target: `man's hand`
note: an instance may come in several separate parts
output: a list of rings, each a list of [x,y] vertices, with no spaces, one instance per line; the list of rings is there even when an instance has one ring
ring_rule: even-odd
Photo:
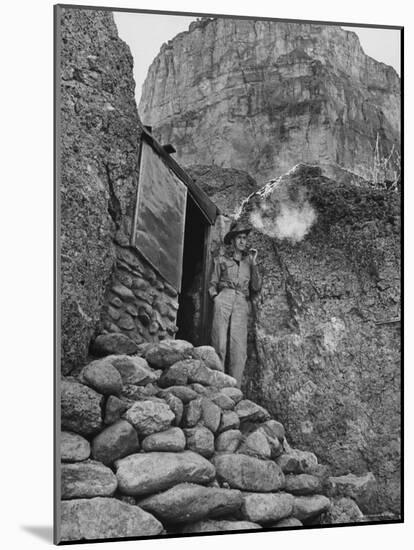
[[[257,249],[250,249],[249,251],[249,255],[252,265],[256,265],[256,261],[258,252]]]

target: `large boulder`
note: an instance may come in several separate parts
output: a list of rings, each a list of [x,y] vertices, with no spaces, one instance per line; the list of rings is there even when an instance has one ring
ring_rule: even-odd
[[[90,445],[88,441],[80,435],[63,431],[60,436],[60,458],[62,462],[77,462],[85,460],[89,458],[91,450],[90,449]]]
[[[80,373],[79,380],[83,383],[91,387],[101,394],[108,395],[116,395],[120,393],[123,385],[121,376],[115,367],[106,359],[99,359],[92,362],[85,366]]]
[[[109,496],[113,495],[117,487],[117,478],[109,468],[96,461],[89,460],[87,461],[70,464],[62,464],[61,469],[61,495],[62,499],[83,498],[90,498],[98,496]]]
[[[183,340],[165,340],[148,349],[145,355],[145,359],[154,367],[164,369],[181,360],[183,360],[191,356],[191,350],[193,349],[193,345]]]
[[[61,93],[59,105],[60,135],[60,224],[62,372],[66,374],[85,363],[91,339],[100,328],[101,315],[116,256],[114,238],[118,228],[130,227],[136,193],[136,173],[141,130],[134,95],[133,60],[129,47],[119,38],[112,12],[81,9],[64,9],[61,18],[61,60],[58,74]]]
[[[126,420],[119,420],[104,430],[95,437],[92,442],[92,454],[93,458],[107,465],[112,464],[115,460],[136,452],[139,448],[139,442],[137,433],[133,426]]]
[[[205,484],[213,480],[215,476],[215,468],[210,462],[201,456],[190,451],[185,451],[181,453],[157,452],[134,454],[119,460],[115,462],[119,490],[125,494],[137,496],[159,492],[167,489],[177,484],[187,482]]]
[[[293,508],[294,497],[288,493],[264,494],[251,493],[251,494],[244,495],[244,500],[242,508],[243,518],[260,524],[266,524],[273,523],[288,517],[292,514]]]
[[[165,402],[160,402],[148,400],[137,402],[128,409],[124,415],[124,418],[130,422],[138,432],[140,435],[145,436],[154,433],[164,431],[169,428],[172,422],[175,418],[174,414]]]
[[[157,519],[137,506],[124,503],[117,499],[97,497],[89,499],[79,499],[61,502],[61,541],[75,541],[101,539],[156,536],[163,532],[163,526]]]
[[[262,460],[241,454],[233,455],[229,453],[214,457],[213,461],[216,468],[218,478],[227,483],[230,487],[240,489],[245,491],[262,492],[271,492],[280,490],[284,484],[284,475],[279,466],[275,462]]]
[[[96,433],[102,426],[101,408],[103,397],[92,389],[76,381],[63,379],[61,382],[61,426],[63,430],[71,431],[86,436]]]
[[[242,492],[235,490],[230,490],[211,487],[204,487],[199,485],[187,483],[179,484],[164,492],[139,501],[139,506],[145,510],[153,514],[163,522],[172,524],[193,522],[202,519],[216,517],[222,517],[233,514],[239,510],[243,502]]]

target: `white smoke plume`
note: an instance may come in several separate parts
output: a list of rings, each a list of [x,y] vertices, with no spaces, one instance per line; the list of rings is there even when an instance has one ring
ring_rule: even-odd
[[[254,209],[250,215],[250,221],[254,228],[260,232],[267,235],[272,238],[283,239],[287,239],[293,243],[297,243],[301,241],[309,231],[317,218],[317,214],[309,202],[306,201],[301,204],[297,204],[289,202],[285,203],[279,203],[277,210],[264,203]]]

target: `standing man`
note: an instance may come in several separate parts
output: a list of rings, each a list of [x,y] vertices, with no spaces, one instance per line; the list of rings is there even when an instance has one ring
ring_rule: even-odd
[[[252,249],[247,253],[247,237],[251,229],[243,226],[238,221],[233,221],[229,231],[224,238],[225,245],[232,244],[233,250],[231,256],[219,256],[216,261],[209,287],[209,293],[214,302],[214,307],[212,331],[212,345],[216,350],[224,366],[226,356],[227,346],[229,344],[229,374],[235,378],[240,388],[247,356],[247,327],[250,291],[258,292],[261,287],[261,278],[256,264],[257,250]]]

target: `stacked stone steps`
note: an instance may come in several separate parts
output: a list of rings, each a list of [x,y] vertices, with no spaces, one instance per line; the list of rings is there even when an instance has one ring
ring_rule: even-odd
[[[292,449],[286,440],[284,427],[261,406],[245,398],[233,378],[225,374],[214,349],[208,346],[194,347],[186,341],[170,340],[138,346],[132,356],[124,352],[129,347],[122,344],[117,355],[113,336],[109,335],[107,344],[104,334],[99,339],[107,355],[91,362],[82,368],[77,378],[67,377],[62,380],[61,414],[62,422],[61,455],[62,465],[61,497],[62,540],[153,536],[169,533],[186,533],[295,527],[343,516],[351,507],[353,521],[364,519],[350,491],[341,497],[346,501],[336,513],[328,494],[335,498],[341,478],[330,478],[328,469],[320,465],[313,453]],[[109,516],[116,514],[122,519],[115,524]]]

